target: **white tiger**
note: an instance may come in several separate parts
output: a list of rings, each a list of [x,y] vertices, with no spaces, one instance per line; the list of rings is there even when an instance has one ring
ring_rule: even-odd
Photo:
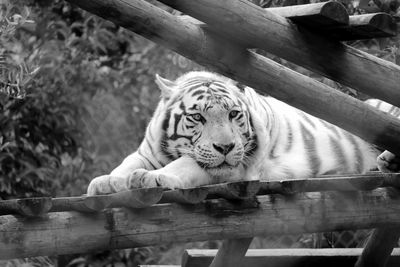
[[[161,100],[147,128],[145,137],[137,151],[125,158],[123,162],[108,175],[101,176],[92,180],[88,188],[88,195],[103,194],[136,188],[161,186],[168,188],[185,188],[230,181],[258,179],[267,181],[311,177],[327,174],[354,173],[363,173],[375,167],[377,162],[378,150],[361,139],[327,122],[305,113],[271,97],[260,95],[250,88],[241,86],[228,78],[209,72],[190,72],[173,81],[168,80],[156,75],[156,82],[161,90]],[[400,116],[400,109],[378,100],[372,100],[368,103],[396,116]],[[386,151],[378,160],[380,168],[387,171],[390,166],[390,162],[395,156]]]

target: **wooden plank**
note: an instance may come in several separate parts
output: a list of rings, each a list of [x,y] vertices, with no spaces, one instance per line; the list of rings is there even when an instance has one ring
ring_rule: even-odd
[[[203,65],[217,70],[221,73],[257,89],[261,93],[266,93],[291,105],[323,119],[361,137],[365,140],[391,152],[400,154],[400,123],[398,119],[384,114],[360,101],[350,97],[310,78],[288,69],[271,60],[245,50],[228,40],[222,39],[206,30],[201,26],[187,22],[160,9],[143,0],[114,1],[104,0],[84,1],[70,0],[68,1],[112,21],[118,25],[122,26],[176,51],[189,58],[194,60]],[[382,92],[391,87],[387,82],[391,84],[392,78],[398,81],[395,86],[398,97],[391,95],[391,99],[400,99],[400,91],[396,88],[400,82],[400,67],[393,64],[380,60],[378,64],[374,58],[362,52],[327,41],[317,50],[324,53],[323,59],[307,48],[311,53],[298,58],[305,61],[309,58],[314,62],[318,62],[328,69],[333,68],[336,73],[357,77],[357,81],[364,81],[375,75],[381,75],[374,78],[375,88]],[[362,74],[348,67],[358,61],[365,72]],[[337,46],[336,53],[330,54],[332,46]],[[211,1],[210,8],[221,1]],[[231,6],[233,1],[229,1],[223,5]],[[292,32],[291,28],[281,30]],[[225,10],[224,6],[215,10]],[[301,40],[306,40],[305,36],[301,35]],[[381,72],[382,68],[386,68],[385,73]],[[236,26],[231,25],[227,28],[235,28]],[[330,62],[326,66],[323,62]],[[396,75],[392,77],[393,70]],[[291,43],[289,38],[286,43]],[[369,70],[374,70],[372,75]],[[308,45],[314,45],[313,41]],[[287,48],[287,44],[281,44]]]
[[[238,267],[247,266],[249,265],[243,264],[243,260],[247,250],[253,238],[244,238],[240,239],[230,239],[224,240],[222,244],[214,258],[209,266],[212,267],[217,267],[234,266]],[[187,266],[183,260],[182,265]],[[207,265],[202,265],[205,266]]]
[[[337,2],[329,1],[330,2],[325,2],[309,4],[291,6],[268,8],[266,10],[278,15],[289,19],[295,23],[303,25],[312,28],[324,29],[335,26],[345,26],[349,25],[349,16],[345,7],[341,3]]]
[[[353,248],[351,249],[249,249],[246,254],[243,263],[244,266],[259,267],[263,267],[267,265],[269,267],[280,267],[284,266],[299,267],[303,266],[312,267],[338,267],[353,267],[358,257],[362,252],[362,248]],[[183,256],[182,267],[199,267],[208,266],[217,252],[217,250],[195,250],[186,250]],[[389,259],[387,267],[395,267],[400,266],[400,249],[396,248]]]
[[[48,213],[46,216],[30,219],[17,215],[8,215],[0,216],[0,259],[28,257],[33,256],[70,254],[104,250],[157,245],[173,242],[191,242],[195,241],[248,238],[259,235],[284,234],[294,234],[308,232],[316,232],[337,231],[347,229],[361,229],[374,228],[386,225],[400,225],[400,217],[400,199],[391,197],[386,190],[376,190],[372,192],[356,192],[336,194],[329,192],[324,194],[318,193],[301,194],[288,197],[278,195],[258,196],[256,200],[230,201],[222,199],[205,200],[201,203],[188,206],[177,204],[159,204],[143,209],[109,209],[99,213],[59,212]]]
[[[248,47],[257,47],[336,81],[376,98],[381,99],[400,107],[400,91],[397,87],[400,83],[400,66],[383,60],[340,43],[325,38],[304,28],[300,29],[281,16],[257,6],[246,0],[216,1],[211,0],[160,0],[164,3],[209,25],[211,30],[221,35],[227,36],[236,42]],[[236,69],[235,73],[239,70],[233,67],[231,72]],[[181,48],[177,52],[184,53]],[[185,38],[186,43],[190,38]],[[270,85],[264,85],[267,89]],[[134,0],[128,2],[133,4]],[[109,18],[114,19],[109,16],[104,16]]]

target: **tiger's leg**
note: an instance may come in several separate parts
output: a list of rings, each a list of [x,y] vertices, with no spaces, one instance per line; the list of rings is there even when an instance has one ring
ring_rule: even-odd
[[[130,174],[128,183],[130,188],[137,188],[160,187],[173,189],[180,188],[189,188],[203,185],[212,184],[212,177],[202,168],[197,164],[195,160],[188,156],[182,156],[160,169],[154,170],[139,169],[135,170]]]
[[[108,175],[104,175],[94,178],[90,183],[87,190],[87,195],[91,196],[94,195],[106,194],[118,192],[127,190],[130,188],[129,183],[129,177],[132,172],[137,169],[153,169],[139,154],[135,152],[124,159],[124,161]]]
[[[387,151],[385,151],[377,157],[377,161],[378,169],[383,172],[396,172],[400,170],[400,159],[398,158],[392,153],[386,150]]]

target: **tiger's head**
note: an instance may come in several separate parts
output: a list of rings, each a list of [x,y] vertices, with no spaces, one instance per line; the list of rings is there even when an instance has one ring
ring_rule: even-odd
[[[161,90],[163,110],[165,115],[162,122],[162,129],[161,150],[169,159],[174,160],[183,155],[189,155],[212,176],[217,177],[229,176],[233,172],[240,168],[246,169],[253,163],[255,154],[258,149],[259,143],[255,126],[256,121],[244,95],[235,82],[222,76],[207,72],[191,72],[173,81],[168,80],[156,75],[156,82]]]

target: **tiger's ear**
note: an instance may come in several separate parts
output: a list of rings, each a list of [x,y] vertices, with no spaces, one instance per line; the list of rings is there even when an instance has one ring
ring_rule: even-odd
[[[156,79],[155,81],[161,91],[161,95],[163,99],[168,100],[172,94],[173,90],[173,89],[176,85],[177,84],[173,81],[171,81],[160,76],[160,75],[157,74],[155,75]]]

